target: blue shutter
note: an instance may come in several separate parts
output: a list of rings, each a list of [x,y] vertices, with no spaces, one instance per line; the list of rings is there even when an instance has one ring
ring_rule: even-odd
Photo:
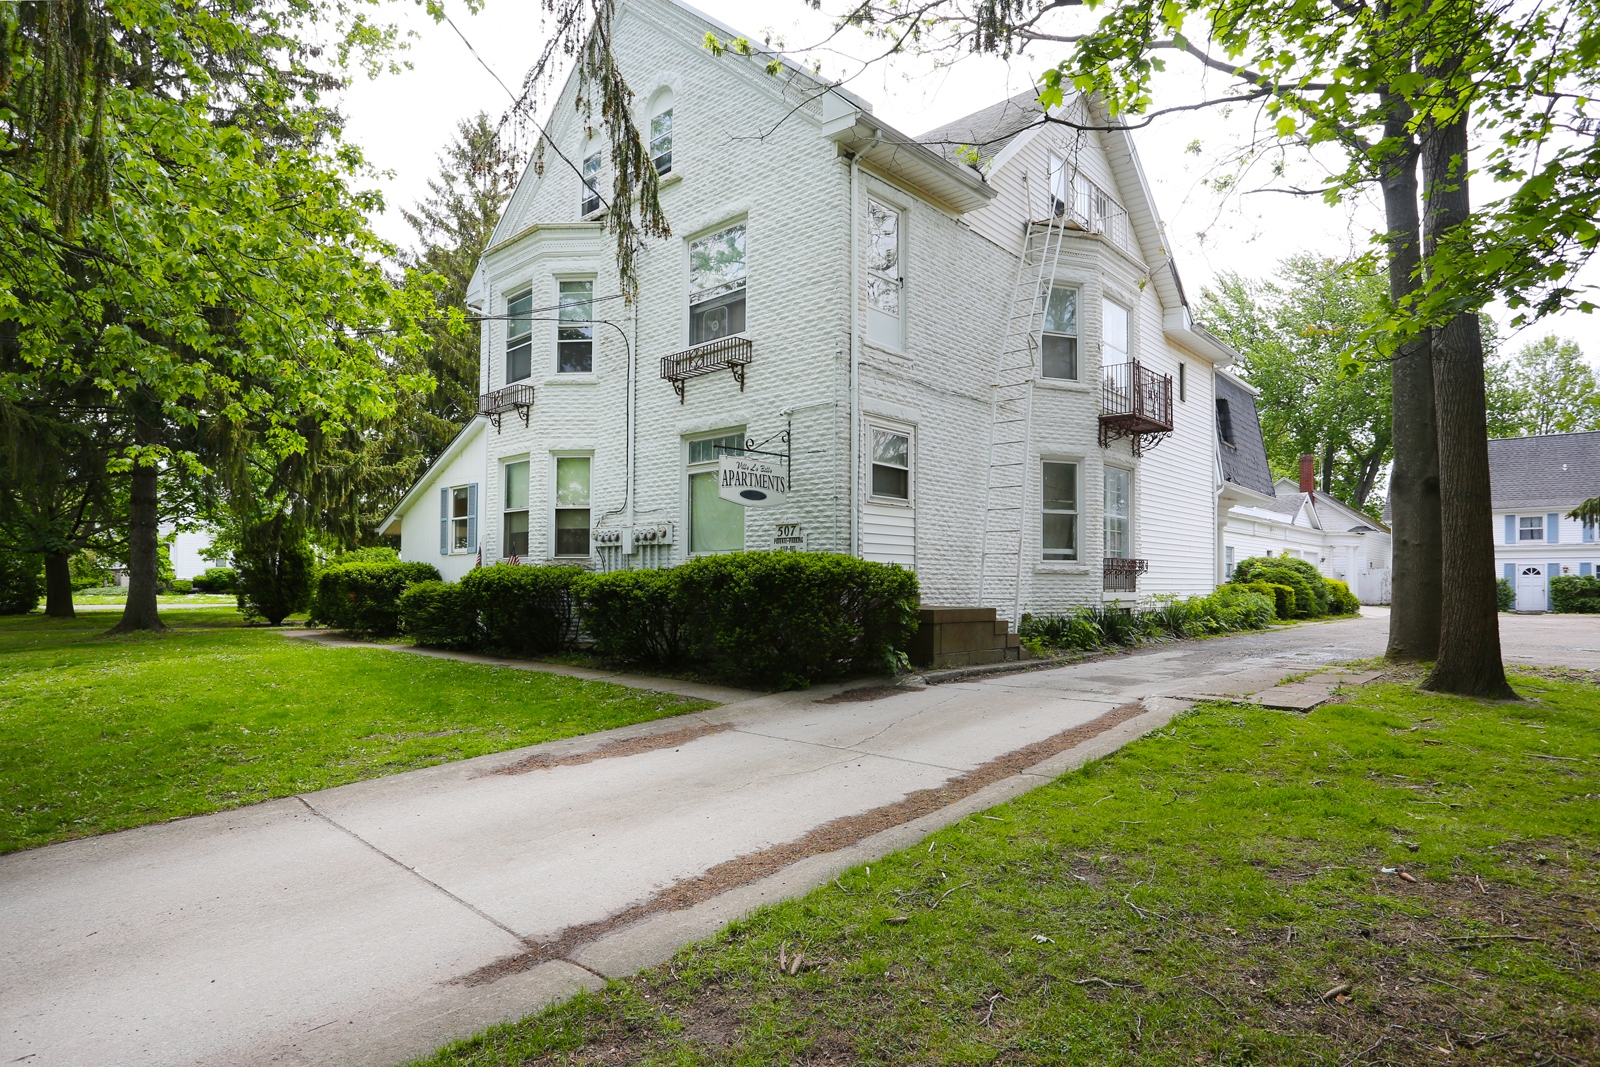
[[[467,516],[467,551],[476,551],[478,538],[477,534],[478,520],[477,510],[478,494],[478,483],[472,483],[467,486],[468,491]]]
[[[1546,517],[1546,538],[1547,542],[1552,544],[1559,543],[1559,523],[1560,515],[1557,513],[1549,513]]]
[[[1590,523],[1584,523],[1582,530],[1582,541],[1586,543],[1594,543],[1596,530],[1594,525]]]
[[[1592,564],[1588,562],[1580,563],[1580,576],[1585,577],[1592,576],[1593,570]]]
[[[449,554],[449,488],[440,488],[440,545],[439,550],[441,554]]]
[[[1517,517],[1514,515],[1505,515],[1505,539],[1507,544],[1515,544],[1517,533]]]
[[[1504,564],[1504,578],[1508,581],[1514,581],[1515,577],[1514,564],[1509,562]]]

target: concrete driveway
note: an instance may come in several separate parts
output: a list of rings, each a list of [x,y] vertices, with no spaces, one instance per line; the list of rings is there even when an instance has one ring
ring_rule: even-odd
[[[1387,626],[1381,616],[1153,649],[1068,667],[892,693],[875,700],[818,703],[839,687],[759,698],[688,716],[422,770],[242,809],[0,857],[0,1061],[45,1065],[391,1064],[665,957],[679,945],[766,901],[804,891],[845,867],[909,843],[934,828],[1034,785],[1161,723],[1160,698],[1258,691],[1317,665],[1381,655]],[[1082,732],[1082,742],[1023,774],[1012,773],[940,810],[906,808],[1026,747]],[[846,847],[739,879],[739,865],[865,818],[874,832],[845,839]],[[1580,626],[1578,638],[1536,619],[1516,637],[1530,650],[1600,649],[1600,631]]]

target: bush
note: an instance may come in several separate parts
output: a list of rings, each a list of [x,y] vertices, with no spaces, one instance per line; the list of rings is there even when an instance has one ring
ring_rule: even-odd
[[[1043,647],[1062,649],[1091,649],[1099,647],[1105,635],[1087,607],[1067,614],[1036,616],[1024,614],[1018,626],[1019,636],[1026,641],[1034,642]]]
[[[1275,617],[1279,620],[1287,620],[1294,617],[1296,608],[1296,592],[1289,586],[1263,581],[1229,583],[1219,587],[1218,591],[1226,590],[1255,593],[1268,599],[1274,605]]]
[[[1325,580],[1316,574],[1316,584],[1321,587],[1320,594],[1302,568],[1289,565],[1297,563],[1309,567],[1304,562],[1285,558],[1266,557],[1242,561],[1236,569],[1235,579],[1246,583],[1263,582],[1287,586],[1294,591],[1293,617],[1315,617],[1325,613],[1328,597]]]
[[[42,567],[43,563],[42,556],[35,554],[16,553],[0,550],[0,615],[22,615],[33,611],[38,605],[43,595]]]
[[[325,568],[318,576],[312,610],[312,623],[348,631],[355,635],[387,637],[399,633],[398,601],[403,592],[414,583],[441,579],[437,568],[425,563],[362,563],[356,562]]]
[[[434,580],[417,581],[407,587],[397,601],[400,629],[414,638],[419,645],[450,649],[469,649],[477,643],[478,633],[460,585]]]
[[[719,676],[787,687],[861,672],[899,669],[905,662],[904,650],[918,627],[918,585],[914,574],[896,565],[875,563],[840,554],[777,551],[747,552],[698,558],[674,568],[674,601],[683,610],[689,630],[692,657]]]
[[[230,567],[209,567],[203,573],[192,580],[192,586],[195,591],[206,593],[220,594],[234,591],[237,579],[236,572]]]
[[[587,572],[576,566],[521,566],[499,565],[472,569],[460,582],[467,610],[473,616],[482,648],[502,653],[532,655],[561,651],[571,647],[576,637],[575,587]]]
[[[1268,628],[1277,618],[1275,590],[1287,595],[1292,591],[1280,586],[1268,586],[1265,590],[1229,585],[1223,585],[1209,597],[1197,598],[1225,629],[1258,630]]]
[[[328,567],[350,563],[397,563],[401,562],[399,554],[395,549],[388,547],[365,547],[339,552],[330,557],[323,566]]]
[[[1330,592],[1329,613],[1335,615],[1347,615],[1359,613],[1361,605],[1359,598],[1352,592],[1346,582],[1333,579],[1326,580]]]
[[[689,650],[686,610],[674,595],[679,583],[674,570],[639,569],[587,575],[580,584],[580,616],[583,630],[592,638],[597,656],[620,663],[656,665],[674,669],[684,666]]]
[[[1504,578],[1496,579],[1498,610],[1502,612],[1508,612],[1513,609],[1515,600],[1514,588],[1511,581]]]
[[[1600,576],[1554,576],[1550,581],[1550,608],[1552,612],[1573,613],[1600,613]]]
[[[193,585],[191,580],[175,579],[172,583],[172,590],[175,594],[186,595],[193,591]]]
[[[306,607],[310,596],[315,559],[304,532],[293,525],[285,515],[246,527],[234,556],[237,569],[235,589],[239,608],[248,620],[260,619],[277,626],[289,615]]]

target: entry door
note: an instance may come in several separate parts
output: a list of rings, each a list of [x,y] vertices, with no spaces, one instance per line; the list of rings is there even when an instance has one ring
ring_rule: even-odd
[[[1531,564],[1520,567],[1516,585],[1516,611],[1547,611],[1547,585],[1544,565]]]

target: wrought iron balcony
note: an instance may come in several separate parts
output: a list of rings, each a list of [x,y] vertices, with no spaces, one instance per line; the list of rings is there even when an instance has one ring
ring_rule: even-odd
[[[1110,592],[1137,592],[1137,577],[1148,570],[1147,560],[1122,557],[1104,557],[1103,562],[1103,590]]]
[[[743,392],[745,381],[745,368],[752,360],[752,341],[748,336],[738,334],[706,342],[661,359],[661,377],[671,383],[682,404],[686,393],[684,383],[689,379],[726,370],[730,372]]]
[[[498,390],[480,395],[478,405],[478,414],[488,417],[499,433],[501,426],[502,415],[509,411],[517,411],[526,427],[529,423],[531,412],[534,402],[534,386],[527,384],[513,384]]]
[[[1135,361],[1105,368],[1099,419],[1099,443],[1102,448],[1123,437],[1132,438],[1132,450],[1136,456],[1165,439],[1174,430],[1171,376],[1154,372]]]

